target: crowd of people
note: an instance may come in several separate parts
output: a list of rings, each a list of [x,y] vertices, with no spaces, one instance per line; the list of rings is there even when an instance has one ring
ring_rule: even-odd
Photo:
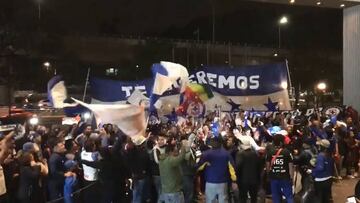
[[[181,124],[174,122],[160,123],[149,125],[144,136],[127,137],[116,125],[106,124],[97,129],[86,123],[47,127],[39,125],[25,125],[25,133],[21,135],[16,131],[2,133],[0,144],[0,202],[13,203],[17,202],[28,203],[56,202],[75,203],[155,202],[176,203],[207,202],[260,202],[270,197],[274,203],[287,202],[321,202],[326,203],[332,201],[332,181],[344,178],[354,178],[358,176],[359,164],[359,121],[354,112],[345,111],[336,116],[327,116],[319,112],[307,117],[303,115],[293,117],[278,113],[274,116],[249,119],[244,111],[234,113],[221,114],[217,112],[211,113],[202,119],[187,118]],[[341,171],[347,171],[344,176]]]

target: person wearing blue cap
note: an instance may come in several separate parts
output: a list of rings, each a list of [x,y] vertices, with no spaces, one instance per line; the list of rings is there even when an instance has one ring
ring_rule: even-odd
[[[65,171],[70,173],[69,174],[65,179],[64,184],[64,203],[73,203],[74,201],[72,194],[76,189],[78,183],[77,176],[76,172],[78,168],[78,164],[76,161],[72,160],[67,160],[64,165]]]
[[[316,162],[315,168],[311,170],[309,170],[309,174],[310,172],[314,178],[315,193],[317,198],[317,202],[322,203],[329,203],[331,198],[331,194],[332,190],[331,191],[332,183],[332,178],[334,170],[334,163],[333,159],[329,153],[328,150],[330,146],[330,142],[325,139],[323,139],[316,142],[319,147],[320,152],[317,157]]]

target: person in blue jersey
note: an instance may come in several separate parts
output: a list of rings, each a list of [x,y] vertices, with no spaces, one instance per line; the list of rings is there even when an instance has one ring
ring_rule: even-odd
[[[323,139],[316,142],[319,147],[319,152],[320,152],[317,157],[316,162],[315,168],[311,171],[308,173],[312,172],[315,181],[314,186],[315,184],[315,194],[317,198],[317,202],[322,203],[329,203],[331,198],[332,177],[333,175],[334,166],[334,162],[332,157],[328,150],[330,146],[330,142],[325,139]]]
[[[65,178],[64,187],[64,203],[73,203],[75,202],[73,197],[72,194],[76,189],[78,185],[78,180],[76,172],[78,168],[78,164],[76,161],[72,160],[67,160],[64,164],[64,166],[67,173],[68,171],[70,175]]]
[[[230,181],[234,191],[238,190],[237,189],[237,180],[235,172],[234,162],[229,152],[222,148],[220,136],[215,136],[210,139],[211,148],[203,153],[197,165],[197,171],[204,171],[205,185],[205,189],[206,203],[210,203],[217,200],[220,203],[227,203],[229,198],[228,195],[228,185]]]

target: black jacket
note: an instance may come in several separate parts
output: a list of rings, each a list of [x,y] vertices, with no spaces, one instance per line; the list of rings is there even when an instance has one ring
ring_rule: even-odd
[[[133,179],[142,179],[150,175],[150,167],[151,165],[150,158],[146,150],[138,146],[137,146],[132,149],[128,150],[125,154],[125,160],[128,167],[131,172]]]
[[[263,167],[262,161],[260,157],[256,154],[256,152],[250,149],[242,151],[239,151],[236,156],[236,165],[237,179],[240,186],[245,184],[248,185],[259,185],[260,183],[260,178]]]
[[[41,170],[40,166],[35,166],[33,167],[29,166],[25,166],[20,169],[20,177],[18,195],[18,199],[23,202],[39,202],[40,197],[41,195],[39,185],[40,175],[40,170]]]
[[[57,153],[52,153],[49,160],[48,159],[49,171],[49,184],[56,184],[56,186],[62,188],[65,180],[64,175],[65,170],[64,167],[65,157]]]

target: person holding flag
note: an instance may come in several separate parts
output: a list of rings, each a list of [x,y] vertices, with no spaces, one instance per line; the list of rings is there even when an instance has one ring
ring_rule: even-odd
[[[171,139],[169,139],[165,148],[165,154],[160,154],[159,161],[160,176],[161,178],[162,194],[159,202],[172,203],[184,203],[185,201],[184,196],[182,191],[183,189],[181,166],[182,162],[185,160],[185,156],[188,151],[189,153],[189,145],[186,140],[182,140],[182,146],[179,153],[177,152],[176,147],[176,143],[173,143]]]

